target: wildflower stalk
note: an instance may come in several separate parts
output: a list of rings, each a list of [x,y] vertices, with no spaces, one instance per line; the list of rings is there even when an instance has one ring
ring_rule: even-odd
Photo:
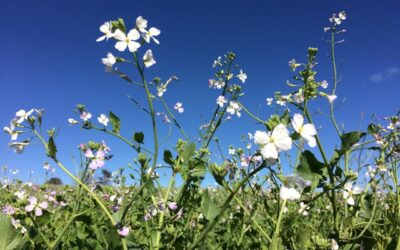
[[[331,34],[331,60],[333,68],[333,86],[332,95],[335,95],[336,91],[337,83],[337,73],[335,57],[335,33],[336,29],[334,28],[333,27]],[[341,136],[341,133],[338,127],[336,120],[334,116],[334,102],[330,102],[330,114],[331,120],[333,124],[338,135]]]
[[[164,198],[162,202],[163,202],[162,205],[165,206],[163,211],[160,213],[157,230],[155,238],[154,247],[156,249],[160,249],[160,242],[162,226],[163,226],[165,212],[167,211],[167,203],[169,195],[175,179],[175,171],[171,178]]]
[[[260,118],[256,116],[252,113],[240,102],[238,102],[239,106],[252,118],[260,123],[264,125],[267,123],[261,119]]]
[[[277,250],[278,248],[278,240],[280,228],[280,226],[282,219],[284,210],[286,206],[287,200],[285,199],[282,204],[280,210],[277,222],[276,223],[275,229],[272,237],[272,241],[271,250]]]
[[[183,129],[177,121],[174,116],[170,110],[170,109],[165,101],[166,100],[162,97],[160,97],[161,102],[162,100],[163,105],[167,112],[169,117],[173,120],[174,123],[181,133],[185,138],[187,141],[189,138],[188,136]]]

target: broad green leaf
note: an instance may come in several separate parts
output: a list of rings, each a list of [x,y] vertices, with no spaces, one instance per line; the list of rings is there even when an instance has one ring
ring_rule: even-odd
[[[346,133],[341,135],[341,139],[342,143],[340,152],[341,151],[343,153],[351,149],[352,146],[358,142],[359,142],[360,139],[366,135],[366,133],[357,131],[353,131],[353,132]]]
[[[324,174],[326,165],[321,162],[317,160],[313,153],[307,150],[301,154],[300,159],[300,163],[298,167],[297,166],[297,171],[301,177],[307,180],[314,181],[325,177]]]
[[[117,117],[114,113],[110,111],[109,114],[110,121],[113,129],[112,131],[118,134],[119,134],[120,128],[120,121],[119,117]]]
[[[203,215],[206,219],[210,221],[211,220],[218,214],[219,210],[219,209],[217,206],[210,197],[210,196],[207,189],[203,194],[202,198],[201,207],[201,211]]]
[[[9,250],[20,249],[24,249],[24,242],[20,234],[14,227],[11,223],[11,222],[10,218],[6,215],[2,213],[0,213],[0,250]]]
[[[137,132],[136,134],[135,132],[133,139],[134,137],[134,139],[137,143],[142,144],[144,143],[144,133],[142,132]]]
[[[172,153],[168,150],[164,150],[163,158],[164,162],[166,162],[168,164],[173,165],[174,163]]]

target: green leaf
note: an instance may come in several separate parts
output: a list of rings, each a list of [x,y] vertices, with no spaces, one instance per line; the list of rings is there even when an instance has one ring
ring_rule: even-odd
[[[172,153],[168,150],[164,150],[163,158],[164,162],[166,162],[168,164],[173,165],[174,163]]]
[[[53,136],[50,136],[48,143],[47,155],[51,158],[55,158],[57,150],[57,148],[54,141]]]
[[[113,129],[112,131],[118,134],[119,134],[120,128],[120,121],[119,117],[117,117],[114,113],[110,111],[109,114],[110,121]]]
[[[212,201],[208,192],[208,190],[206,190],[203,195],[202,198],[201,207],[201,211],[203,215],[206,219],[210,221],[211,220],[218,214],[219,210],[219,209],[216,204]]]
[[[142,132],[138,132],[134,134],[134,139],[137,143],[142,144],[144,143],[144,133]]]
[[[23,240],[21,236],[11,223],[10,218],[6,215],[2,213],[0,213],[0,250],[9,250],[20,249],[24,249],[25,242]]]
[[[341,135],[341,139],[342,143],[340,152],[341,151],[343,153],[351,149],[352,146],[358,142],[359,142],[360,139],[366,135],[366,133],[357,131],[352,131],[354,132],[345,133]]]
[[[191,158],[193,157],[196,150],[196,147],[194,143],[191,143],[186,145],[184,150],[181,155],[181,157],[180,157],[182,162],[186,162]]]
[[[313,153],[307,150],[301,154],[300,159],[300,163],[298,167],[297,166],[297,171],[301,177],[307,180],[313,181],[313,182],[323,178],[325,177],[326,168],[325,164],[317,160]]]

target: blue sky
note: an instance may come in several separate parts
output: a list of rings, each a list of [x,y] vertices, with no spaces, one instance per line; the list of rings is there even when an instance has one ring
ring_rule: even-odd
[[[365,129],[372,114],[376,114],[380,117],[393,114],[400,108],[399,94],[400,62],[400,21],[398,14],[400,3],[396,1],[98,1],[94,4],[90,1],[2,1],[0,3],[0,20],[3,25],[0,44],[2,59],[0,63],[0,124],[6,127],[19,109],[42,108],[46,110],[44,127],[61,129],[56,140],[59,150],[59,158],[74,172],[73,156],[78,157],[77,145],[90,139],[108,142],[114,154],[113,161],[106,163],[111,170],[124,166],[136,156],[126,147],[106,135],[69,126],[66,119],[74,116],[73,110],[77,103],[84,103],[95,117],[111,110],[122,119],[122,133],[128,137],[135,131],[145,131],[147,141],[151,148],[151,133],[149,119],[126,98],[127,93],[145,105],[145,100],[142,91],[105,72],[100,60],[110,51],[117,55],[123,55],[114,50],[112,41],[100,43],[94,42],[100,35],[99,26],[106,21],[122,17],[128,26],[133,27],[136,17],[141,15],[149,21],[149,25],[161,29],[160,46],[151,45],[157,64],[148,71],[148,79],[158,76],[164,79],[176,74],[181,80],[172,85],[166,94],[167,101],[171,106],[178,101],[184,102],[185,112],[177,117],[188,133],[195,137],[199,126],[211,116],[218,93],[208,87],[207,80],[213,76],[212,63],[216,57],[230,51],[237,53],[237,62],[248,75],[248,80],[244,85],[245,95],[241,101],[261,117],[268,118],[275,110],[267,106],[265,100],[279,90],[285,93],[289,91],[285,83],[292,75],[287,62],[294,57],[298,61],[306,61],[306,49],[311,46],[319,48],[318,79],[332,82],[332,68],[328,58],[329,44],[323,41],[329,37],[323,31],[323,27],[329,25],[328,17],[344,9],[349,16],[342,26],[348,31],[340,37],[346,40],[337,47],[337,60],[340,82],[338,88],[338,103],[342,102],[337,113],[337,119],[344,122],[346,131],[355,130],[359,126]],[[20,177],[25,178],[28,170],[33,169],[39,181],[43,179],[42,163],[47,159],[39,143],[31,144],[23,155],[16,155],[8,148],[9,136],[3,132],[0,136],[0,165],[20,170]],[[239,119],[235,119],[218,133],[226,152],[229,145],[241,146],[240,135],[260,129],[248,116],[244,115]],[[333,130],[324,116],[317,116],[316,123],[322,127],[321,134],[330,147],[339,142],[333,135]],[[312,108],[327,111],[327,103],[321,100]],[[176,136],[161,147],[170,147],[176,142]],[[167,131],[167,127],[161,123],[163,136]],[[57,169],[57,176],[65,177]],[[137,77],[132,71],[132,78]]]

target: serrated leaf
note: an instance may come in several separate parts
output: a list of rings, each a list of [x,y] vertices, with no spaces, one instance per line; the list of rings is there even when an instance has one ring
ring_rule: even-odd
[[[120,128],[120,121],[119,117],[114,114],[114,113],[110,111],[109,114],[110,121],[113,129],[112,131],[118,134],[119,134]]]
[[[142,144],[144,143],[144,133],[142,132],[137,132],[136,134],[135,132],[133,139],[134,137],[134,139],[137,143]]]

